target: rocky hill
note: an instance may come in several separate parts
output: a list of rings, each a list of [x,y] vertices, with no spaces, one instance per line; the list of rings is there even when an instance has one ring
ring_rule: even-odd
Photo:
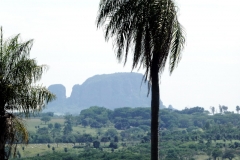
[[[148,88],[147,84],[142,81],[143,75],[138,73],[113,73],[115,74],[110,74],[96,75],[87,79],[82,85],[77,84],[73,86],[72,91],[70,97],[66,98],[66,90],[64,86],[59,84],[52,85],[48,87],[49,90],[55,94],[56,94],[57,98],[55,101],[50,103],[44,111],[48,111],[66,113],[66,112],[75,113],[80,113],[81,110],[87,108],[91,106],[102,106],[111,109],[122,107],[150,107],[151,98],[150,95],[147,98]],[[161,108],[165,107],[161,102]]]

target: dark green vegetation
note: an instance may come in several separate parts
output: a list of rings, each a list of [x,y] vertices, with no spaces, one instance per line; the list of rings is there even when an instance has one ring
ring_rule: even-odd
[[[57,96],[56,100],[48,104],[48,107],[43,112],[55,112],[59,113],[60,112],[64,114],[68,112],[72,114],[78,113],[83,109],[87,108],[90,106],[103,106],[109,109],[124,107],[149,107],[151,99],[148,95],[147,97],[148,92],[148,88],[147,84],[142,82],[143,78],[142,74],[131,72],[133,73],[118,73],[110,74],[96,75],[87,79],[83,84],[79,85],[78,84],[74,85],[70,97],[66,98],[66,90],[64,86],[60,84],[55,84],[48,87],[49,90]],[[164,108],[163,104],[160,101],[160,107]]]
[[[113,38],[113,44],[115,48],[117,58],[120,62],[124,57],[124,65],[127,60],[130,48],[132,49],[133,57],[132,69],[144,67],[145,71],[145,81],[149,80],[151,87],[149,86],[151,97],[151,160],[158,160],[159,158],[158,150],[159,144],[158,145],[159,135],[158,137],[159,129],[158,131],[159,124],[158,120],[159,114],[160,94],[159,89],[159,76],[163,71],[165,67],[167,59],[169,58],[169,64],[170,72],[171,74],[180,60],[182,51],[185,41],[182,29],[177,17],[177,8],[173,0],[123,0],[119,1],[105,0],[100,0],[99,9],[97,19],[97,27],[103,27],[105,32],[105,40],[107,41],[111,38]]]
[[[79,116],[68,115],[61,117],[52,116],[51,112],[40,115],[43,117],[51,115],[51,119],[45,126],[45,122],[41,122],[41,116],[27,121],[30,132],[30,144],[24,148],[19,147],[17,152],[21,159],[57,159],[61,160],[74,159],[96,159],[100,160],[113,159],[129,159],[150,160],[150,108],[118,108],[114,110],[110,110],[102,107],[91,107],[82,111]],[[224,159],[239,158],[240,150],[240,115],[226,111],[222,113],[211,115],[201,107],[195,107],[193,108],[187,108],[181,111],[176,110],[164,109],[160,112],[160,147],[159,151],[161,160],[204,160],[222,158]]]
[[[11,152],[16,155],[16,143],[28,143],[28,136],[26,128],[19,114],[15,114],[16,111],[18,111],[26,117],[28,117],[30,113],[40,112],[45,106],[45,104],[54,99],[54,95],[50,92],[44,87],[37,85],[32,85],[41,79],[43,73],[48,67],[44,65],[38,65],[35,59],[30,59],[30,53],[33,41],[34,40],[30,40],[23,42],[20,41],[20,34],[6,40],[3,39],[2,27],[0,32],[0,130],[0,160],[7,159]]]

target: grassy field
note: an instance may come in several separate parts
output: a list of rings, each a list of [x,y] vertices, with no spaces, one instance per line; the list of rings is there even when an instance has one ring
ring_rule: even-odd
[[[48,148],[48,144],[28,144],[27,146],[23,145],[19,145],[18,147],[18,151],[19,151],[22,157],[30,157],[37,156],[39,153],[39,155],[43,155],[47,154],[51,152],[55,152],[52,149],[52,147],[54,147],[56,152],[57,151],[64,152],[64,148],[68,148],[68,151],[73,151],[72,146],[72,144],[68,143],[70,144],[61,143],[60,145],[59,143],[57,148],[57,145],[57,144],[49,144],[50,146],[50,148]],[[23,149],[24,146],[24,151]]]
[[[24,120],[29,132],[36,132],[37,128],[35,127],[39,126],[40,128],[44,127],[48,127],[48,124],[52,123],[54,125],[56,123],[61,123],[59,124],[64,125],[64,118],[53,118],[47,123],[46,124],[39,119],[41,118],[36,118],[32,119],[26,119]],[[79,133],[84,134],[82,133],[90,134],[94,136],[96,136],[98,129],[92,128],[88,126],[86,127],[84,127],[80,125],[76,126],[73,126],[73,133]],[[113,126],[102,128],[100,129],[102,133],[103,133],[109,129],[111,128],[115,128]]]
[[[46,124],[39,119],[41,118],[34,118],[30,119],[24,119],[26,125],[28,129],[28,131],[32,132],[30,131],[34,132],[38,129],[34,128],[37,126],[42,127],[47,127],[49,123],[55,124],[53,123],[59,123],[63,125],[64,123],[64,118],[52,118],[50,122],[46,123]]]
[[[58,145],[55,143],[49,143],[50,147],[48,149],[48,144],[28,144],[27,146],[23,145],[19,145],[17,148],[17,149],[20,153],[22,158],[25,157],[32,157],[46,155],[50,153],[57,152],[65,152],[65,150],[63,149],[67,148],[67,152],[69,153],[73,153],[78,154],[76,153],[84,152],[84,149],[82,148],[73,148],[73,144],[69,143],[59,143]],[[104,151],[112,152],[110,148],[103,148]],[[122,149],[122,147],[119,148],[114,151],[116,151]],[[108,143],[104,144],[107,146],[110,144]],[[54,151],[52,150],[53,146],[55,150]],[[102,146],[104,146],[102,142],[101,145]],[[23,149],[24,146],[24,151]]]

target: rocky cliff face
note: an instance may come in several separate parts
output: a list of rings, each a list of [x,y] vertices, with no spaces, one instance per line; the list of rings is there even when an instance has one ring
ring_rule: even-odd
[[[48,87],[49,92],[50,91],[56,95],[58,99],[59,102],[61,100],[62,101],[66,100],[66,90],[65,86],[64,86],[61,84],[54,84]]]
[[[66,94],[66,90],[65,86],[64,86],[61,84],[53,84],[48,87],[48,90],[55,94],[57,98],[57,99],[53,101],[48,104],[46,109],[43,111],[59,112],[57,111],[61,108],[65,108],[66,106],[66,99],[67,101]]]
[[[57,98],[56,102],[53,102],[48,105],[48,111],[57,109],[56,105],[60,105],[58,106],[61,107],[61,110],[66,112],[79,111],[85,108],[92,106],[102,106],[111,109],[122,107],[150,107],[151,99],[150,94],[147,98],[148,88],[147,84],[142,81],[143,75],[138,73],[113,73],[115,74],[110,74],[96,75],[87,79],[82,85],[73,85],[72,92],[70,97],[66,99],[66,95],[65,87],[61,85],[55,85],[49,86],[49,90],[56,94],[58,98]],[[161,108],[164,107],[161,102]]]

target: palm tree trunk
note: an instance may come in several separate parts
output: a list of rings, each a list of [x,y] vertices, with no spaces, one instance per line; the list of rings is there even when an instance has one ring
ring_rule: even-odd
[[[1,160],[5,160],[5,152],[4,148],[1,147],[0,150],[0,158]]]
[[[158,146],[158,138],[159,140],[158,136],[159,132],[158,133],[159,124],[159,120],[158,122],[159,116],[159,101],[160,97],[159,88],[159,82],[158,71],[157,67],[153,67],[152,70],[152,92],[151,109],[151,160],[158,160],[159,155]]]
[[[6,144],[5,135],[6,126],[4,114],[1,112],[0,115],[0,129],[1,127],[0,136],[0,160],[4,160],[5,158],[5,142]]]
[[[0,133],[0,160],[5,160],[6,158],[5,148],[6,142],[6,128],[7,130],[6,121],[4,106],[4,103],[5,105],[4,101],[1,100],[0,103],[0,130],[1,128]],[[0,89],[0,95],[1,93],[0,97],[3,97],[1,87]]]

